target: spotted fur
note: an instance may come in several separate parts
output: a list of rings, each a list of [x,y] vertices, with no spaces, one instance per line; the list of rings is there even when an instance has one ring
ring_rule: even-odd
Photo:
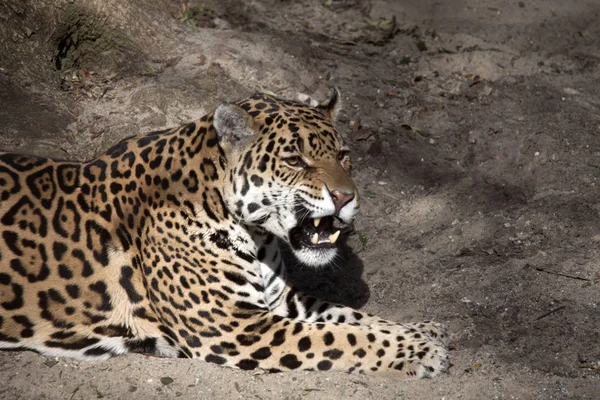
[[[31,349],[45,355],[97,360],[134,351],[168,357],[192,357],[241,369],[290,370],[341,370],[350,372],[383,373],[403,378],[436,376],[447,368],[446,334],[441,326],[431,322],[398,324],[302,294],[288,284],[279,246],[281,241],[289,243],[299,260],[314,267],[332,262],[338,251],[331,236],[333,216],[344,223],[351,223],[360,205],[357,191],[350,177],[348,152],[332,126],[339,100],[337,90],[329,102],[313,107],[258,94],[234,104],[222,104],[214,112],[188,124],[123,140],[99,157],[86,163],[60,161],[0,152],[0,349]],[[314,228],[319,243],[310,243]]]

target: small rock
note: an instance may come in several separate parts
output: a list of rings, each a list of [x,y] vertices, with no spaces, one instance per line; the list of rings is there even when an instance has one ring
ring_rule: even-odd
[[[572,88],[565,88],[563,89],[564,93],[565,93],[569,95],[579,95],[580,93],[580,92]]]
[[[54,367],[55,365],[59,363],[59,361],[55,359],[48,359],[43,362],[44,365],[50,368]]]

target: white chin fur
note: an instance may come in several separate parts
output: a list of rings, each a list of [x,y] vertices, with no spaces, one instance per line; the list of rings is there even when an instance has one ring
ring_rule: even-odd
[[[328,265],[333,262],[337,255],[337,249],[333,248],[321,249],[311,249],[305,248],[303,249],[293,249],[294,254],[299,261],[304,264],[308,266],[315,267],[319,267]]]

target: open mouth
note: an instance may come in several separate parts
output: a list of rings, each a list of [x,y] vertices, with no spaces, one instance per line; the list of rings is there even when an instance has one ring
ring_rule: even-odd
[[[336,243],[340,236],[340,230],[334,227],[334,216],[326,216],[328,217],[314,218],[308,218],[302,221],[300,225],[291,229],[290,232],[290,242],[293,248],[297,249],[309,247],[310,248],[331,248],[336,247]]]

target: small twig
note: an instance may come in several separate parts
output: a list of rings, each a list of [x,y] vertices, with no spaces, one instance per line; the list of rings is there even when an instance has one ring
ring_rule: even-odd
[[[600,169],[600,166],[596,164],[589,162],[587,164],[588,166]]]
[[[594,370],[600,370],[600,365],[596,364],[583,364],[578,367],[581,368],[582,368]]]
[[[567,306],[565,306],[563,305],[551,310],[540,316],[536,318],[536,320],[540,320],[552,314],[561,310]]]
[[[105,95],[108,91],[109,89],[108,87],[104,87],[102,90],[102,91],[96,100],[96,103],[100,103],[99,102]]]
[[[550,274],[564,277],[577,280],[581,280],[591,282],[594,280],[571,275],[546,270],[540,267],[534,267],[535,270],[546,273]]]

